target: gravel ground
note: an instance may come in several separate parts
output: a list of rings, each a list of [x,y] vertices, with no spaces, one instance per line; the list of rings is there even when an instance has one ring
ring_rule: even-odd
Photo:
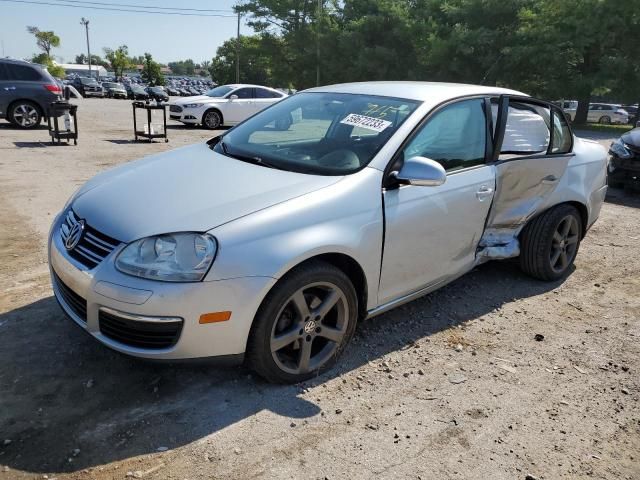
[[[270,386],[241,368],[224,370],[207,364],[154,365],[117,355],[98,344],[65,318],[52,296],[48,276],[45,241],[50,222],[72,192],[95,173],[141,156],[212,137],[211,132],[171,124],[170,143],[133,144],[130,102],[98,99],[82,101],[79,111],[80,133],[79,146],[48,146],[47,130],[21,131],[0,122],[0,470],[0,478],[117,479],[375,478],[470,479],[552,479],[565,478],[640,479],[640,198],[612,190],[600,218],[583,243],[573,272],[565,282],[541,283],[524,276],[513,262],[488,263],[437,292],[363,324],[337,369],[301,386]],[[608,145],[612,139],[598,134],[598,140]]]

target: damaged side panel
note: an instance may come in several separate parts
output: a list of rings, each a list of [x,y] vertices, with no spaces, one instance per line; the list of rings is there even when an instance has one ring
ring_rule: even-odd
[[[480,241],[477,257],[478,263],[492,259],[503,259],[518,256],[520,252],[518,238],[520,232],[529,219],[536,215],[554,193],[567,168],[570,157],[565,155],[559,156],[542,156],[516,160],[509,160],[496,164],[496,191],[483,236]]]

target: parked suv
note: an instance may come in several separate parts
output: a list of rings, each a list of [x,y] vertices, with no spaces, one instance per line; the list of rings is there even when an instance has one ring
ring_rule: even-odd
[[[0,118],[5,118],[13,124],[22,128],[33,128],[38,126],[43,118],[48,115],[49,105],[63,93],[61,87],[45,68],[39,65],[19,60],[0,59]]]
[[[83,97],[95,96],[96,97],[104,97],[104,91],[102,87],[95,79],[86,77],[78,77],[73,80],[72,85],[81,93]]]

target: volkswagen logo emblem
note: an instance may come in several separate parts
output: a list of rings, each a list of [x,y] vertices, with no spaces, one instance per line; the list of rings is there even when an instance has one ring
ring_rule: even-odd
[[[80,220],[74,224],[70,228],[68,233],[64,239],[63,238],[65,248],[68,250],[72,250],[78,244],[81,239],[84,232],[84,220]]]

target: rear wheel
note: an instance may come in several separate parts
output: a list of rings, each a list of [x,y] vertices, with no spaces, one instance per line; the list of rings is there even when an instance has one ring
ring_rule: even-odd
[[[564,204],[551,209],[534,219],[526,226],[521,235],[521,247],[520,264],[523,271],[535,278],[547,281],[551,281],[560,279],[567,275],[574,261],[578,251],[582,235],[582,220],[577,208]]]
[[[285,276],[268,295],[259,310],[251,330],[247,351],[248,365],[268,381],[279,383],[296,383],[315,376],[333,365],[352,337],[356,327],[358,304],[355,290],[349,279],[342,271],[331,265],[323,262],[314,262],[299,267]]]
[[[19,101],[10,106],[8,113],[8,120],[15,125],[26,129],[35,128],[40,124],[42,117],[39,107],[35,103],[27,101]]]

